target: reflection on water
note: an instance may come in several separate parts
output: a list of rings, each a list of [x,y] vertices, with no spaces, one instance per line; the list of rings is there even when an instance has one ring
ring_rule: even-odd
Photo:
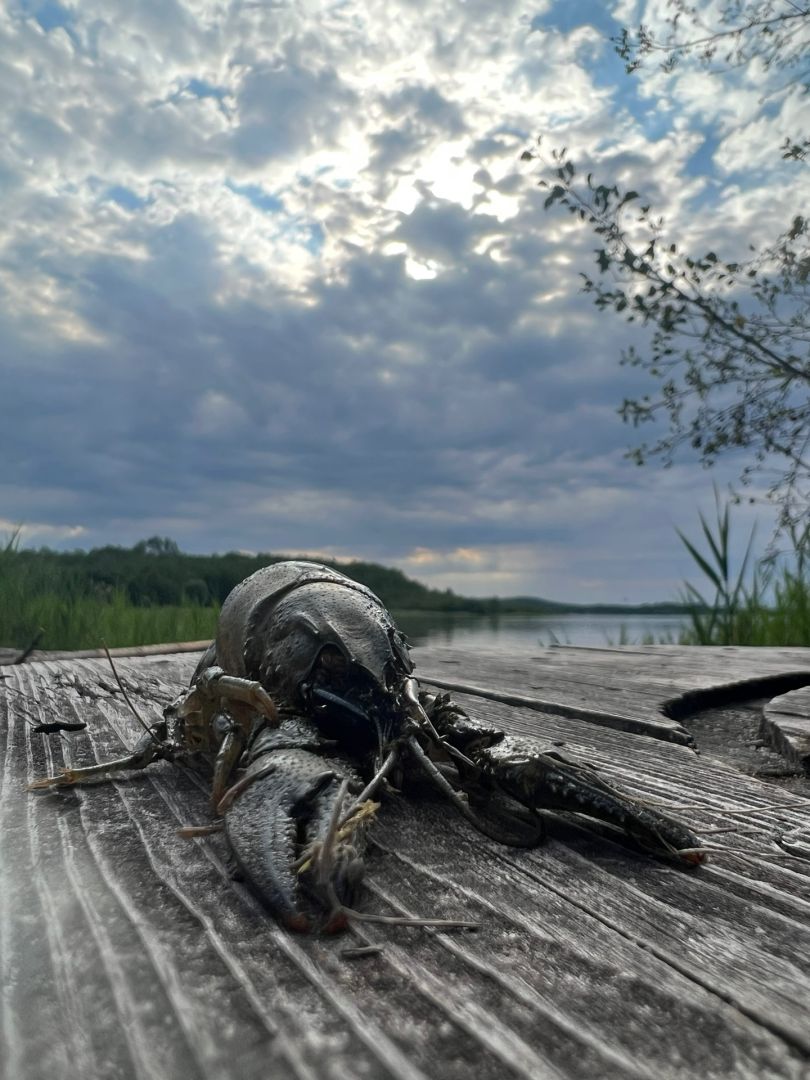
[[[488,616],[419,612],[395,613],[395,619],[413,645],[451,645],[458,648],[485,649],[495,646],[525,652],[537,647],[558,644],[598,646],[628,644],[678,643],[680,631],[686,624],[685,617],[669,615],[625,615],[569,614],[544,616],[519,614]]]

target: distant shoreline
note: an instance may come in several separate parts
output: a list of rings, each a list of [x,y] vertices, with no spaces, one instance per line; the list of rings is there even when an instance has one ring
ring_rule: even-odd
[[[120,592],[133,605],[176,605],[222,603],[232,587],[258,569],[282,560],[313,561],[302,556],[265,553],[247,555],[237,552],[207,555],[185,554],[171,538],[153,537],[128,548],[108,546],[87,551],[79,549],[64,551],[23,548],[16,535],[0,554],[5,557],[5,572],[23,576],[34,592],[52,592],[66,597],[81,595],[101,599]],[[523,595],[515,596],[470,597],[424,585],[394,568],[367,561],[336,562],[324,559],[323,563],[370,587],[391,610],[483,614],[663,614],[684,615],[694,609],[689,605],[668,601],[627,604],[612,603],[584,604]]]
[[[632,605],[608,604],[585,605],[567,604],[560,602],[546,602],[539,598],[534,602],[532,597],[513,605],[508,598],[493,598],[499,606],[490,611],[482,611],[478,608],[455,607],[451,610],[438,610],[434,607],[393,606],[392,611],[399,615],[441,615],[483,618],[497,618],[503,615],[551,616],[566,615],[627,615],[686,616],[695,610],[694,606],[667,602]],[[463,603],[464,597],[457,597],[458,601]],[[490,603],[492,599],[486,598],[484,602]]]

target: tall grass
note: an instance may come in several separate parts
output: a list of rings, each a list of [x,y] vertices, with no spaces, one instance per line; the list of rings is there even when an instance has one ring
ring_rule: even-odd
[[[85,596],[68,597],[46,594],[29,598],[17,616],[8,617],[0,611],[0,641],[23,649],[41,627],[44,631],[38,646],[47,650],[97,648],[103,643],[111,647],[210,639],[214,636],[219,606],[169,605],[142,607],[132,605],[124,593],[117,590],[104,599]],[[5,609],[6,592],[0,584],[0,604]]]
[[[40,630],[44,631],[38,646],[47,650],[97,648],[103,643],[111,647],[206,639],[214,636],[219,605],[168,605],[136,606],[131,603],[124,590],[104,588],[89,592],[77,582],[71,582],[55,570],[15,558],[19,545],[19,531],[15,531],[0,548],[0,645],[24,649]]]
[[[690,624],[681,636],[681,644],[714,645],[787,646],[810,646],[810,522],[801,530],[794,530],[788,535],[789,549],[751,564],[754,535],[753,529],[738,567],[733,567],[730,509],[728,503],[723,506],[716,491],[716,519],[712,525],[699,515],[705,547],[703,552],[682,533],[677,533],[714,593],[703,593],[694,585],[686,583],[682,599],[691,605]]]

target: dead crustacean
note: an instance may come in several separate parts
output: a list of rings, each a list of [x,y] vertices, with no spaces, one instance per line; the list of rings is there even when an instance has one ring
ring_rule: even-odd
[[[447,696],[419,689],[405,639],[381,602],[369,589],[327,566],[292,560],[264,567],[235,587],[223,605],[215,640],[200,660],[187,691],[165,710],[163,721],[151,727],[128,757],[36,781],[31,788],[69,785],[143,767],[157,760],[202,755],[213,768],[213,801],[242,876],[282,920],[293,929],[340,928],[362,882],[364,833],[377,805],[370,800],[392,778],[399,787],[415,771],[429,778],[478,829],[501,843],[532,847],[543,835],[538,809],[576,812],[615,825],[655,855],[694,865],[705,857],[696,837],[681,823],[634,801],[603,780],[592,766],[574,761],[534,739],[510,735],[470,717]]]

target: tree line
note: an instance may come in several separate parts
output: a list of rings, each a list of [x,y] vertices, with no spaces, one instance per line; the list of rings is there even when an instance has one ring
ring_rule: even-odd
[[[53,593],[67,597],[88,596],[102,601],[122,593],[132,605],[140,607],[176,605],[220,605],[235,585],[258,569],[289,557],[281,554],[267,553],[248,554],[237,552],[206,555],[186,554],[169,538],[155,536],[138,542],[130,548],[110,545],[94,549],[59,552],[46,548],[36,550],[18,547],[6,552],[5,572],[25,577],[28,594]],[[499,607],[498,600],[463,598],[448,590],[432,589],[410,579],[399,570],[368,562],[356,561],[347,563],[326,563],[371,588],[390,608],[443,611],[466,611],[485,614]]]
[[[134,607],[199,606],[220,606],[235,585],[260,568],[292,556],[272,553],[247,554],[233,551],[225,554],[198,555],[183,553],[175,541],[157,536],[140,541],[130,548],[115,546],[59,552],[47,548],[27,549],[11,543],[2,554],[0,576],[14,576],[24,587],[25,596],[52,595],[68,600],[81,597],[104,601],[123,597]],[[402,571],[367,561],[336,562],[324,562],[371,589],[390,610],[495,615],[506,613],[554,613],[590,610],[608,613],[612,611],[675,612],[685,610],[682,604],[582,606],[533,597],[475,598],[461,596],[449,589],[433,589],[407,577]]]

